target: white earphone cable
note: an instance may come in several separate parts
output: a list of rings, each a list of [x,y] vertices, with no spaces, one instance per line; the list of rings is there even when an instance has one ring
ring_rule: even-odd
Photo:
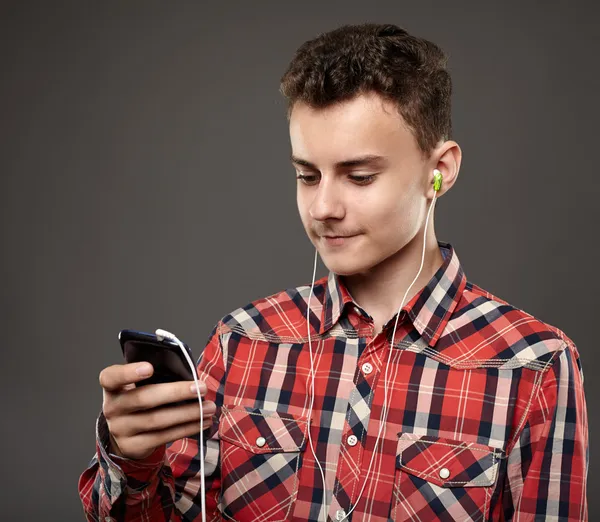
[[[374,445],[372,454],[368,469],[365,476],[365,480],[354,505],[340,521],[344,520],[349,516],[359,503],[363,492],[366,486],[377,449],[381,436],[385,437],[387,418],[389,412],[388,389],[388,373],[389,365],[393,351],[393,345],[400,313],[404,305],[405,300],[410,290],[418,278],[422,270],[424,263],[426,244],[426,235],[430,214],[435,204],[436,198],[436,193],[434,190],[434,196],[427,215],[424,230],[424,234],[421,264],[418,272],[411,284],[407,289],[397,313],[390,344],[390,347],[386,364],[384,378],[384,396],[381,420],[376,441]],[[400,351],[400,356],[403,354]]]
[[[323,506],[325,518],[327,514],[326,508],[327,504],[327,493],[324,473],[313,446],[311,435],[310,424],[314,402],[314,391],[315,373],[312,348],[309,318],[310,308],[310,302],[313,292],[315,280],[318,256],[318,252],[315,248],[315,254],[313,272],[311,287],[307,302],[307,333],[309,346],[310,362],[310,372],[309,376],[311,380],[311,387],[309,412],[307,420],[307,426],[309,445],[314,458],[319,468],[323,485],[323,500],[322,505]]]
[[[437,190],[434,190],[434,194],[425,222],[422,254],[420,267],[418,272],[411,285],[407,288],[397,313],[391,340],[389,353],[386,363],[384,378],[384,399],[382,411],[382,416],[377,437],[372,454],[368,469],[365,476],[365,480],[354,505],[339,521],[345,520],[357,506],[368,481],[369,476],[373,464],[380,438],[385,435],[386,423],[389,410],[388,403],[388,371],[389,365],[393,351],[393,343],[395,336],[400,313],[404,305],[405,300],[410,290],[417,280],[423,268],[426,246],[426,241],[429,218],[436,202]],[[310,423],[314,401],[314,369],[309,320],[310,304],[314,286],[316,271],[318,250],[316,248],[312,282],[307,307],[307,327],[311,368],[310,372],[311,380],[311,385],[310,392],[311,400],[308,419],[308,435],[310,448],[321,473],[323,488],[323,500],[324,516],[323,520],[326,520],[327,512],[326,486],[323,470],[314,450],[310,433]]]
[[[182,342],[173,334],[165,330],[157,329],[155,333],[158,339],[166,338],[176,343],[182,352],[193,374],[200,411],[200,425],[199,440],[200,462],[200,491],[202,502],[202,522],[206,522],[206,503],[205,484],[204,461],[203,434],[203,412],[202,399],[199,387],[199,383],[196,368]]]

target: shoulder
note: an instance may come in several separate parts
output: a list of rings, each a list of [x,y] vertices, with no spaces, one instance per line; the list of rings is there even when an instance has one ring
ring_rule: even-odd
[[[464,365],[474,367],[480,366],[493,367],[500,369],[513,369],[524,367],[539,371],[547,370],[560,353],[567,349],[571,350],[578,358],[576,344],[559,328],[540,319],[473,283],[468,281],[458,304],[449,320],[436,348],[454,363],[460,362]]]
[[[252,301],[233,310],[221,319],[221,332],[230,332],[256,340],[262,340],[272,342],[304,342],[307,338],[307,303],[312,285],[304,285],[285,289],[264,297]],[[315,281],[313,293],[310,303],[311,333],[317,328],[320,320],[326,277]]]

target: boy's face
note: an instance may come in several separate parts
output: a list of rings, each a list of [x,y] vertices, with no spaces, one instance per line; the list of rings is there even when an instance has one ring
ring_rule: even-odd
[[[364,273],[390,257],[412,240],[426,221],[429,170],[434,168],[423,157],[415,139],[392,103],[384,100],[376,94],[369,93],[326,109],[313,109],[301,102],[296,103],[290,116],[290,134],[292,150],[292,162],[298,175],[307,176],[297,181],[297,202],[302,222],[309,237],[328,269],[341,275]],[[379,156],[358,164],[343,163],[366,156]],[[325,236],[347,236],[342,239],[332,239]],[[359,176],[372,176],[361,181]]]

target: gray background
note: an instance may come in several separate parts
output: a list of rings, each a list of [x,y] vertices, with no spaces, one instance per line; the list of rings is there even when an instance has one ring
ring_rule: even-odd
[[[454,84],[454,137],[463,148],[464,160],[456,187],[436,204],[437,237],[454,245],[470,280],[567,333],[579,346],[585,371],[591,435],[590,520],[599,516],[596,444],[600,427],[595,403],[600,387],[595,377],[600,365],[595,336],[598,288],[597,276],[598,170],[597,164],[600,78],[597,67],[600,44],[597,37],[598,8],[591,3],[504,2],[486,6],[476,2],[224,2],[3,2],[0,8],[0,160],[2,207],[2,450],[2,520],[18,513],[18,520],[82,520],[76,482],[94,451],[94,422],[102,402],[97,376],[103,367],[122,361],[116,335],[121,328],[174,330],[198,354],[215,322],[234,308],[287,287],[310,283],[314,252],[302,229],[295,202],[295,187],[284,103],[278,92],[279,79],[297,47],[306,40],[344,23],[391,22],[438,43],[449,55]]]

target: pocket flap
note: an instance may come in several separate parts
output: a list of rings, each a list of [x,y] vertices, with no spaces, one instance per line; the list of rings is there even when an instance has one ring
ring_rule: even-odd
[[[223,405],[219,425],[219,434],[220,438],[257,454],[280,452],[296,452],[301,451],[305,448],[307,433],[308,418],[270,410],[256,409],[240,406],[227,407]]]
[[[492,486],[496,481],[502,450],[489,446],[472,442],[467,442],[451,439],[405,433],[400,433],[397,447],[396,466],[400,469],[442,487],[461,487]]]

